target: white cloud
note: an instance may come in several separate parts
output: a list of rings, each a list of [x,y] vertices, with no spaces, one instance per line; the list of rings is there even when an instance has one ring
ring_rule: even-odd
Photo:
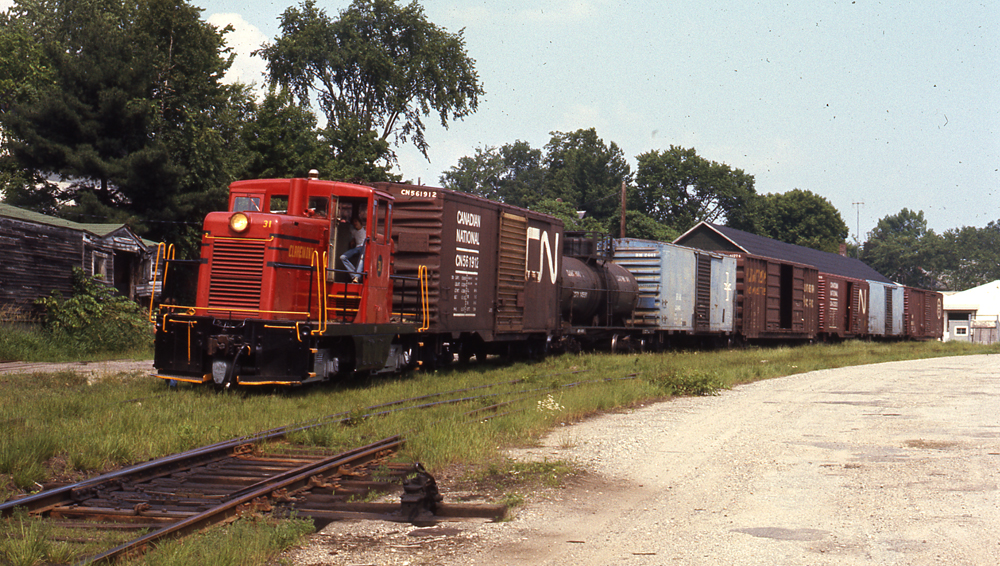
[[[13,0],[0,0],[0,11],[6,11],[13,6]]]
[[[214,13],[207,18],[207,22],[221,29],[228,25],[232,26],[235,30],[226,34],[226,45],[231,47],[236,55],[232,66],[226,75],[225,82],[230,83],[242,82],[248,84],[256,84],[259,90],[263,90],[265,82],[266,63],[260,56],[251,56],[252,52],[260,48],[268,39],[258,28],[245,20],[240,14],[232,13]]]

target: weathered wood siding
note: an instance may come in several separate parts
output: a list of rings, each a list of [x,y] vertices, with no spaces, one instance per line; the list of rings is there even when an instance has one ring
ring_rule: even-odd
[[[84,251],[84,237],[81,232],[69,229],[21,221],[0,216],[0,304],[30,308],[35,299],[48,295],[54,290],[58,290],[68,297],[72,293],[71,276],[73,267],[90,266],[85,261],[90,259]]]

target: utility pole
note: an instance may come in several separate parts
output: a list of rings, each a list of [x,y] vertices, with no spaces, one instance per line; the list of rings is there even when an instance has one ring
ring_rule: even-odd
[[[625,227],[626,219],[626,183],[627,182],[623,181],[621,187],[621,208],[620,231],[620,238],[624,239],[626,235]]]
[[[856,209],[856,236],[857,248],[856,255],[859,256],[860,254],[861,241],[860,240],[860,208],[864,206],[864,201],[852,202],[852,204]]]

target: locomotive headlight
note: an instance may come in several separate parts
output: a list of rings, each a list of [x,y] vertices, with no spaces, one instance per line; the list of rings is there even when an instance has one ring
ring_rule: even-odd
[[[239,212],[231,216],[229,223],[230,228],[234,231],[239,233],[245,231],[249,226],[249,219],[246,215],[241,212]]]

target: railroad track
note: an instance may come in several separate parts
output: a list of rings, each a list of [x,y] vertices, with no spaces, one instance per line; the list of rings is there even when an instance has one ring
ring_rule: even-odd
[[[421,524],[476,518],[496,520],[506,515],[506,505],[444,504],[433,478],[419,466],[387,463],[389,457],[403,444],[403,438],[397,436],[341,453],[302,448],[291,450],[279,441],[291,433],[321,426],[350,423],[354,418],[374,418],[397,412],[472,401],[485,405],[456,416],[473,422],[503,415],[498,410],[562,388],[637,377],[633,374],[618,378],[600,378],[557,385],[530,385],[521,379],[432,394],[367,407],[362,415],[341,413],[171,455],[73,484],[51,489],[0,504],[0,517],[12,516],[18,508],[32,516],[46,518],[58,531],[60,540],[80,543],[80,557],[98,563],[139,552],[165,538],[182,536],[247,513],[294,513],[322,525],[331,521],[352,518],[411,522]],[[400,495],[399,503],[367,502],[375,492]],[[506,393],[485,392],[495,387],[525,386]],[[101,543],[100,550],[90,550]]]
[[[140,553],[164,538],[183,536],[247,513],[294,512],[300,517],[309,517],[321,524],[345,518],[363,518],[425,523],[479,517],[498,520],[507,510],[502,506],[444,505],[433,478],[418,465],[390,464],[385,460],[403,444],[403,438],[396,436],[344,452],[334,453],[311,450],[277,451],[262,450],[262,445],[237,442],[222,443],[151,461],[116,472],[0,504],[0,515],[9,516],[18,508],[33,516],[47,517],[64,541],[80,543],[80,556],[95,562],[105,562],[127,555]],[[400,503],[364,503],[372,493],[401,493]],[[102,541],[110,541],[98,553],[91,549]]]

